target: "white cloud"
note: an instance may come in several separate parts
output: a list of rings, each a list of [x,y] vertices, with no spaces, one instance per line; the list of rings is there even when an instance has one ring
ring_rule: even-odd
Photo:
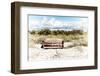
[[[37,27],[37,25],[41,24],[40,23],[40,21],[38,20],[29,20],[29,29],[30,31]]]
[[[63,22],[61,21],[56,20],[54,24],[54,26],[62,26],[63,24]]]
[[[49,24],[47,25],[54,25],[55,21],[55,18],[51,18],[47,23]]]
[[[42,19],[40,23],[42,24],[46,24],[47,21],[48,23],[48,18],[47,17],[43,17],[43,21]]]
[[[48,17],[43,17],[43,19],[41,20],[35,20],[37,19],[31,20],[29,22],[29,30],[33,30],[34,28],[38,28],[49,27],[47,28],[52,27],[62,27],[69,26],[67,27],[74,26],[79,29],[79,28],[84,31],[87,31],[88,21],[86,18],[83,18],[79,21],[66,21],[68,22],[64,21],[57,20],[54,18],[48,19]]]
[[[30,19],[29,24],[33,25],[37,25],[41,22],[38,20],[31,20]]]

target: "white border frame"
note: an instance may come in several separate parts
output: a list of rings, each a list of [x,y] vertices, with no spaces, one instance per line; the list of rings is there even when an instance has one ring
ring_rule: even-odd
[[[83,66],[90,66],[94,65],[94,11],[91,10],[87,11],[89,10],[84,10],[68,9],[62,9],[58,8],[60,9],[54,8],[49,8],[33,7],[24,7],[24,6],[20,8],[20,20],[21,18],[20,23],[20,59],[21,57],[20,62],[20,69],[24,70],[27,69],[36,69],[51,68],[67,67]],[[76,60],[78,61],[74,60],[69,60],[53,61],[44,61],[32,62],[28,62],[27,59],[27,50],[28,46],[27,43],[28,45],[27,40],[27,27],[28,29],[27,24],[27,14],[34,14],[49,15],[53,15],[68,16],[87,16],[89,19],[88,34],[88,53],[89,51],[88,59]],[[43,12],[40,12],[41,11]]]

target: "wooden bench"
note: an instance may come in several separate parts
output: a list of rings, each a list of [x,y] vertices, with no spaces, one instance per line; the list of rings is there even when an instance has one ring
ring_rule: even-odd
[[[45,39],[43,42],[42,40],[42,44],[41,48],[52,48],[50,49],[55,48],[57,49],[58,48],[63,48],[64,46],[64,41],[62,39],[50,38],[49,39]]]

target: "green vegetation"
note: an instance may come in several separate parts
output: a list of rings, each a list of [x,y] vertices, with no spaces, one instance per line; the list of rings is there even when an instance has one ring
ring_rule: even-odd
[[[47,35],[51,34],[51,31],[48,29],[43,29],[39,31],[37,31],[39,35]]]
[[[74,30],[70,31],[60,30],[56,30],[42,29],[43,30],[39,30],[37,31],[33,30],[30,32],[29,33],[29,39],[30,43],[29,41],[30,45],[34,46],[32,45],[37,44],[41,44],[42,42],[43,41],[47,38],[54,38],[63,39],[64,41],[64,43],[69,42],[70,43],[71,41],[72,44],[66,47],[65,45],[65,48],[69,48],[81,46],[87,46],[87,42],[88,44],[87,39],[87,32],[84,32],[80,30]]]
[[[74,42],[79,44],[78,45],[88,46],[87,45],[87,33],[80,30],[64,31],[66,30],[51,30],[47,29],[44,29],[36,31],[34,30],[30,32],[30,33],[32,37],[36,44],[37,43],[41,43],[44,39],[49,38],[57,38],[65,40],[63,41],[66,42],[71,42],[76,41]],[[34,39],[34,37],[35,37],[35,38]],[[74,46],[74,45],[73,44],[73,46]]]
[[[60,30],[52,30],[46,29],[42,29],[38,31],[33,30],[29,33],[34,34],[37,32],[37,34],[42,35],[70,35],[83,34],[83,31],[81,30],[74,30],[70,31]]]
[[[40,43],[46,38],[58,38],[62,39],[66,42],[69,42],[75,40],[81,40],[79,39],[83,40],[85,40],[83,39],[87,37],[87,33],[84,32],[80,30],[64,31],[66,30],[51,30],[47,29],[44,29],[36,31],[34,30],[29,33],[34,36],[36,39],[35,41],[38,43]],[[85,43],[84,45],[86,45]]]
[[[33,34],[36,34],[36,31],[33,30],[29,33]]]

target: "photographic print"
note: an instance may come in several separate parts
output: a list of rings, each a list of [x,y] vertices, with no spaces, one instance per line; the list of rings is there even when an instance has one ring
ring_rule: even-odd
[[[88,41],[87,37],[88,33],[88,17],[68,16],[58,16],[42,15],[28,15],[28,34],[29,46],[28,50],[29,54],[28,60],[30,61],[39,60],[57,60],[66,59],[64,60],[73,59],[78,59],[87,58],[88,56],[88,49],[87,51]]]
[[[53,4],[41,3],[21,2],[14,2],[12,3],[11,4],[11,72],[16,74],[33,73],[50,72],[65,71],[82,70],[93,69],[97,69],[97,7],[91,6],[83,6],[71,5]]]

